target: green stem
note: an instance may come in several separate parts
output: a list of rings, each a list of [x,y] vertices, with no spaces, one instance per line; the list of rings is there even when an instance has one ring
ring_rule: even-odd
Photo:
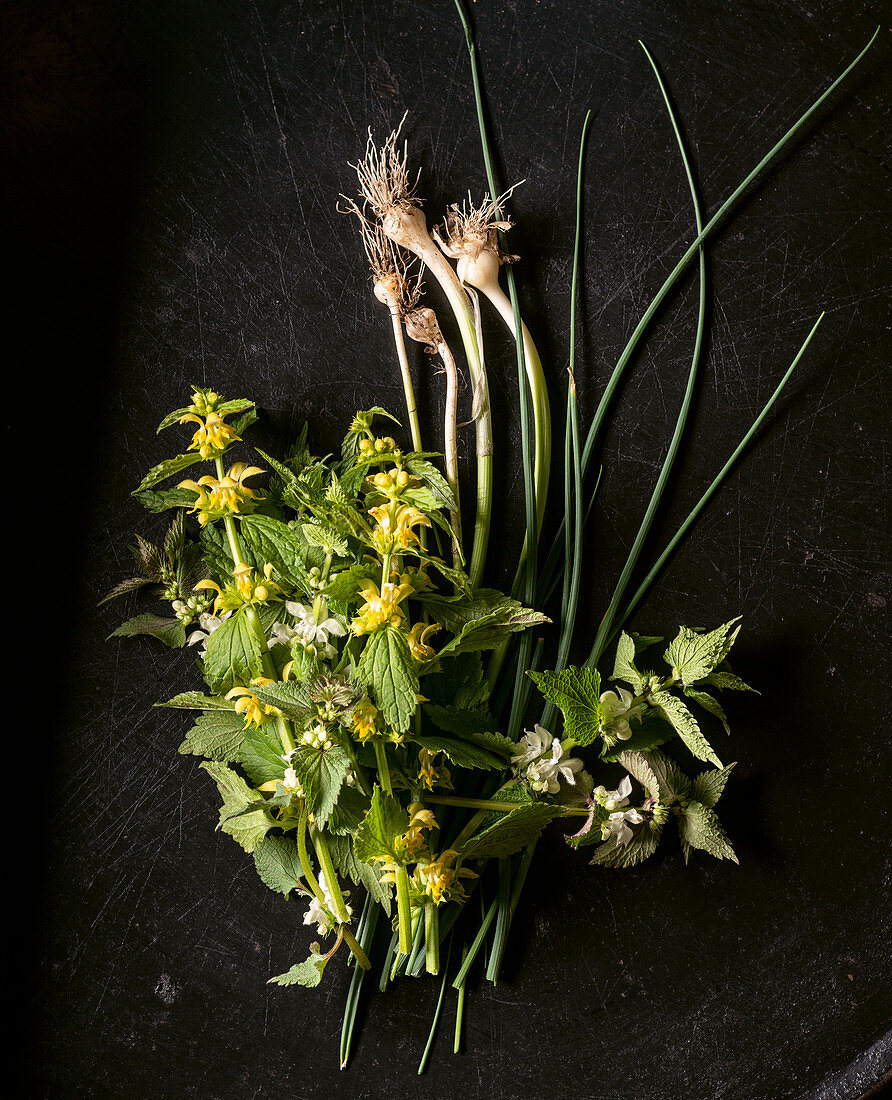
[[[383,741],[379,736],[373,739],[376,762],[380,785],[386,793],[392,794],[392,783],[390,775],[390,771],[386,756],[385,746]]]
[[[341,924],[340,930],[358,965],[362,971],[367,971],[371,969],[371,963],[365,951],[350,930],[346,924]]]
[[[395,873],[396,881],[396,890],[398,917],[399,950],[402,955],[409,955],[412,949],[411,910],[408,874],[407,869],[403,866],[398,866]]]
[[[398,361],[399,362],[412,441],[413,450],[418,451],[423,450],[415,396],[411,373],[402,328],[402,320],[398,310],[392,306],[390,312]]]
[[[439,918],[438,907],[432,899],[426,899],[424,904],[425,926],[425,941],[426,969],[428,973],[437,974],[440,968],[439,947]]]
[[[309,829],[310,835],[331,900],[335,914],[343,925],[349,924],[350,918],[337,878],[333,862],[324,836],[318,828],[312,825]]]

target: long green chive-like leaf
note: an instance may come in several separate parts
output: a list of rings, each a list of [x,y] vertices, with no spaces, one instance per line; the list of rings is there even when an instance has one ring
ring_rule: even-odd
[[[613,371],[589,428],[583,453],[583,475],[587,474],[612,398],[645,330],[661,304],[705,241],[737,202],[749,186],[801,130],[861,61],[881,30],[878,26],[867,44],[843,71],[795,122],[722,203],[691,244],[666,279],[636,326]],[[563,543],[563,532],[559,529],[554,539],[558,547]]]
[[[441,1014],[447,978],[449,959],[451,952],[451,938],[446,953],[446,958],[443,968],[443,975],[438,999],[427,1042],[417,1070],[418,1076],[424,1073]]]
[[[452,984],[454,988],[461,989],[465,982],[469,971],[483,943],[489,928],[496,915],[498,899],[493,899],[481,923],[480,927],[474,940],[469,948],[460,968]]]
[[[345,1008],[342,1026],[340,1046],[340,1065],[343,1070],[346,1066],[350,1056],[361,987],[367,971],[358,966],[354,965]],[[357,931],[357,938],[362,949],[368,955],[373,938],[380,910],[367,893]]]
[[[584,151],[591,111],[587,111],[584,119],[580,141],[577,171],[576,202],[576,219],[573,262],[570,292],[570,318],[568,382],[565,449],[564,493],[565,559],[558,653],[554,670],[558,671],[565,667],[574,630],[581,582],[582,548],[584,521],[582,510],[582,482],[579,440],[578,407],[575,377],[576,357],[576,310],[581,250]],[[547,728],[554,711],[554,704],[547,700],[540,723]]]
[[[454,1034],[453,1053],[456,1054],[460,1053],[466,995],[466,984],[464,982],[458,989],[458,993]],[[467,958],[467,946],[462,951],[462,963]]]
[[[671,441],[645,513],[597,632],[587,664],[594,665],[602,653],[630,579],[651,528],[682,441],[696,385],[703,342],[707,304],[707,276],[705,248],[701,245],[699,249],[699,297],[696,333],[686,388]],[[699,197],[684,143],[666,86],[652,57],[644,43],[639,41],[656,77],[676,139],[687,178],[694,210],[697,235],[701,234],[703,228]]]
[[[815,323],[777,387],[760,413],[718,474],[675,533],[622,612],[615,617],[614,636],[633,612],[685,534],[734,466],[754,436],[782,392],[809,345],[825,314],[822,312]]]

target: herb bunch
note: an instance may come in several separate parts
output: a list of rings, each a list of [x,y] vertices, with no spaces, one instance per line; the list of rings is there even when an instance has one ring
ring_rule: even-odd
[[[695,237],[630,336],[585,434],[579,422],[572,319],[563,454],[563,514],[549,546],[542,546],[551,472],[552,422],[543,365],[521,314],[505,234],[513,225],[494,180],[473,41],[461,4],[490,191],[479,204],[452,204],[439,227],[429,229],[397,129],[358,163],[359,201],[346,200],[359,223],[376,297],[388,310],[406,402],[410,442],[401,438],[398,419],[380,406],[355,413],[336,459],[312,454],[305,429],[286,455],[234,456],[256,415],[253,402],[194,386],[190,404],[165,416],[158,431],[188,424],[193,436],[181,452],[150,471],[134,494],[153,513],[175,513],[160,547],[137,536],[138,576],[122,582],[105,599],[148,589],[170,607],[166,614],[139,613],[114,631],[118,636],[151,635],[169,647],[194,647],[206,689],[184,691],[159,705],[197,712],[179,752],[198,756],[221,796],[219,827],[250,853],[266,886],[298,901],[320,938],[274,984],[316,986],[339,950],[353,967],[339,1052],[344,1065],[352,1048],[359,995],[382,916],[392,932],[379,964],[381,989],[402,975],[443,974],[433,1037],[448,977],[459,994],[455,1048],[459,1046],[467,976],[485,946],[487,978],[498,980],[509,931],[538,839],[551,822],[568,818],[567,842],[607,869],[638,865],[655,851],[666,826],[675,821],[686,861],[694,850],[737,861],[715,809],[734,765],[723,765],[712,742],[729,723],[716,691],[752,691],[728,666],[740,619],[707,631],[681,626],[671,639],[627,633],[624,627],[669,557],[757,431],[816,333],[819,317],[771,398],[678,530],[645,570],[640,563],[683,436],[699,368],[706,312],[705,241],[736,201],[864,55],[860,54],[704,224],[691,167],[665,86],[650,55],[692,193]],[[585,527],[593,491],[588,480],[618,384],[653,315],[696,256],[699,266],[700,305],[687,389],[665,460],[621,575],[582,665],[572,665]],[[499,313],[517,350],[526,525],[524,542],[510,594],[483,586],[492,511],[493,417],[481,323],[483,300]],[[457,365],[434,310],[423,297],[422,274],[430,274],[456,324],[473,387],[476,474],[473,527],[464,535],[457,463]],[[404,332],[443,364],[447,382],[443,408],[445,454],[424,450]],[[581,235],[586,118],[581,133],[571,307],[575,307]],[[558,646],[549,661],[539,632],[553,604]],[[201,463],[197,475],[168,484]]]

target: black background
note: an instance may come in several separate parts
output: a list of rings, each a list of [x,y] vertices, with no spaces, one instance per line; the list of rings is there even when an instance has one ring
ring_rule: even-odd
[[[888,507],[889,211],[887,30],[841,92],[721,230],[710,253],[714,306],[701,396],[662,532],[668,535],[749,425],[821,309],[828,315],[800,371],[742,465],[704,515],[633,624],[650,633],[746,616],[736,667],[763,695],[731,700],[732,740],[720,754],[740,761],[723,804],[741,867],[696,857],[686,869],[676,846],[630,873],[592,869],[554,833],[541,846],[514,928],[504,981],[471,988],[464,1053],[451,1056],[452,1000],[426,1078],[415,1077],[437,991],[434,981],[405,982],[369,1003],[354,1063],[340,1074],[336,1052],[346,977],[334,969],[318,991],[273,989],[264,980],[300,958],[308,940],[298,907],[268,893],[231,839],[214,831],[217,794],[191,758],[176,755],[184,719],[150,705],[194,683],[192,655],[161,652],[146,640],[103,641],[131,607],[93,605],[129,568],[130,531],[160,538],[166,521],[141,513],[129,490],[177,445],[153,428],[194,382],[259,402],[258,444],[283,449],[306,418],[317,452],[335,448],[355,407],[402,405],[385,319],[371,297],[354,224],[335,210],[371,126],[382,136],[409,111],[405,130],[432,221],[449,202],[485,188],[463,42],[451,2],[95,2],[4,4],[3,122],[11,269],[17,285],[7,325],[23,390],[9,405],[10,451],[26,472],[7,471],[7,500],[38,502],[38,529],[16,522],[7,608],[27,597],[37,635],[15,671],[37,673],[37,690],[6,697],[14,784],[26,797],[11,827],[38,905],[23,934],[39,942],[39,964],[22,996],[33,1026],[29,1096],[301,1097],[462,1096],[626,1099],[857,1097],[887,1072],[892,973],[888,948]],[[638,38],[652,49],[672,89],[711,211],[891,13],[883,2],[480,2],[473,9],[505,183],[524,180],[513,201],[525,312],[542,350],[557,410],[564,391],[576,145],[584,111],[591,106],[579,386],[588,415],[634,323],[692,236],[690,202],[672,134]],[[691,353],[696,294],[689,286],[660,316],[628,379],[604,449],[605,474],[587,545],[584,605],[590,627],[613,586],[671,432]],[[497,418],[497,509],[489,581],[506,585],[518,547],[522,507],[513,356],[489,324]],[[418,355],[420,400],[431,440],[443,385]],[[52,564],[37,570],[37,537],[52,548]]]

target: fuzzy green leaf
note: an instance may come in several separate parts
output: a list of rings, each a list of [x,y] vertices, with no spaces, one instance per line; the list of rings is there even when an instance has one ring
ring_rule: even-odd
[[[315,951],[303,962],[294,965],[285,973],[269,979],[267,984],[276,984],[282,986],[300,985],[306,987],[315,987],[319,985],[328,960],[326,956]]]
[[[363,683],[371,687],[375,702],[383,713],[385,721],[394,732],[399,733],[409,730],[416,707],[419,687],[415,662],[404,634],[388,626],[370,635],[362,652],[358,666],[358,673]]]
[[[132,495],[140,494],[154,486],[161,481],[194,465],[199,462],[203,461],[199,454],[182,454],[166,460],[152,468],[137,488]],[[194,500],[194,493],[191,498]]]
[[[714,763],[718,767],[722,767],[721,762],[702,733],[696,720],[681,699],[664,690],[651,696],[650,701],[673,727],[679,736],[696,758]]]
[[[383,792],[382,787],[376,786],[368,812],[356,832],[354,838],[354,849],[357,859],[368,864],[375,860],[390,861],[398,861],[395,845],[396,838],[405,833],[409,826],[408,814],[394,795]]]
[[[300,682],[290,680],[262,685],[252,685],[251,690],[263,704],[275,707],[281,711],[285,717],[299,723],[305,723],[308,717],[316,714],[317,708],[310,695],[306,685]]]
[[[304,588],[307,576],[304,566],[306,547],[299,534],[285,523],[269,516],[253,514],[240,518],[239,529],[248,562],[261,572],[265,564],[270,563],[273,567],[275,576],[287,587]]]
[[[354,884],[362,885],[371,896],[374,901],[382,906],[388,917],[391,911],[392,891],[389,884],[380,881],[381,872],[372,864],[360,861],[355,854],[351,837],[347,836],[328,836],[329,849],[335,866],[340,873],[349,877]]]
[[[711,809],[715,807],[723,792],[730,774],[736,764],[732,763],[720,769],[703,771],[691,780],[690,797],[695,801]]]
[[[109,637],[121,636],[126,637],[145,635],[153,636],[169,647],[174,648],[184,647],[186,640],[185,628],[181,620],[162,617],[150,614],[141,614],[129,620],[114,630]]]
[[[689,847],[703,850],[719,859],[728,859],[736,863],[738,859],[714,810],[698,802],[691,802],[679,816],[679,831],[682,842]],[[688,851],[686,847],[685,853],[687,858]]]
[[[260,676],[263,670],[263,650],[243,611],[238,611],[212,632],[208,640],[204,664],[204,675],[214,694],[224,694],[234,687],[247,684],[254,678]]]
[[[652,773],[656,776],[659,787],[659,800],[663,805],[668,805],[678,800],[685,801],[690,797],[690,780],[671,757],[659,750],[654,750],[643,755]]]
[[[259,876],[270,889],[287,897],[292,890],[299,888],[303,885],[303,872],[297,843],[289,837],[275,835],[265,837],[255,849],[253,855]]]
[[[705,678],[704,683],[709,684],[720,690],[724,689],[753,692],[759,694],[757,690],[744,682],[741,678],[726,670],[718,670],[713,672]]]
[[[208,696],[198,691],[190,691],[179,694],[168,701],[153,704],[158,707],[210,711],[216,711],[221,710],[234,711],[234,702],[221,696]]]
[[[245,732],[243,716],[231,711],[219,711],[204,714],[195,721],[178,750],[183,755],[190,754],[225,763],[237,761]]]
[[[740,630],[739,617],[708,633],[700,633],[685,626],[681,626],[677,636],[670,644],[665,653],[665,659],[672,669],[675,676],[687,687],[703,679],[715,670],[726,658]]]
[[[220,828],[231,836],[248,852],[252,852],[275,823],[267,812],[260,809],[243,812],[258,800],[256,794],[238,774],[224,764],[216,761],[206,761],[200,765],[214,780],[223,801],[220,811]]]
[[[540,673],[528,673],[544,696],[558,706],[564,715],[565,735],[581,746],[590,745],[598,739],[600,732],[600,676],[596,669],[570,667],[559,672],[547,671]]]
[[[730,733],[730,729],[724,709],[718,701],[713,696],[706,692],[690,688],[684,690],[685,695],[719,720],[722,724],[726,733]]]
[[[616,762],[624,751],[649,751],[663,744],[675,735],[674,729],[666,722],[653,715],[647,715],[640,723],[633,719],[630,725],[631,735],[626,741],[618,741],[609,747],[604,743],[599,756],[606,762]]]
[[[135,491],[132,495],[136,497],[140,504],[150,512],[157,514],[173,508],[190,508],[195,501],[195,494],[185,489],[169,489],[167,490],[151,490]]]
[[[412,736],[414,741],[433,753],[443,752],[451,762],[460,767],[472,769],[505,769],[510,753],[516,750],[516,745],[500,735],[475,734],[465,738],[453,737],[446,734],[426,733]]]
[[[412,474],[423,479],[436,498],[438,505],[454,512],[457,508],[454,493],[449,483],[435,465],[425,459],[407,456],[405,465]]]
[[[349,756],[340,746],[334,745],[328,749],[320,749],[299,745],[291,755],[291,765],[294,769],[302,786],[308,807],[313,813],[318,825],[325,826],[337,801],[342,785],[351,766]]]
[[[627,846],[620,845],[616,839],[609,840],[596,849],[591,861],[592,865],[599,865],[611,868],[620,868],[631,867],[641,863],[652,855],[658,846],[661,831],[659,827],[645,825],[639,828]]]
[[[258,728],[250,726],[245,729],[243,738],[239,747],[237,760],[255,786],[259,787],[266,783],[282,780],[286,766],[282,757],[283,747],[274,722],[268,721]]]
[[[503,858],[513,854],[537,839],[545,827],[562,812],[562,808],[541,802],[526,803],[508,812],[501,812],[500,819],[481,832],[470,838],[462,847],[462,854],[469,858]]]
[[[640,752],[631,750],[620,753],[619,761],[629,774],[639,782],[649,797],[664,802],[664,793],[662,789],[656,772],[651,765],[649,759]]]
[[[631,685],[636,693],[640,692],[644,682],[642,677],[635,665],[636,647],[634,638],[625,632],[621,632],[618,643],[614,668],[611,679],[618,680]]]

